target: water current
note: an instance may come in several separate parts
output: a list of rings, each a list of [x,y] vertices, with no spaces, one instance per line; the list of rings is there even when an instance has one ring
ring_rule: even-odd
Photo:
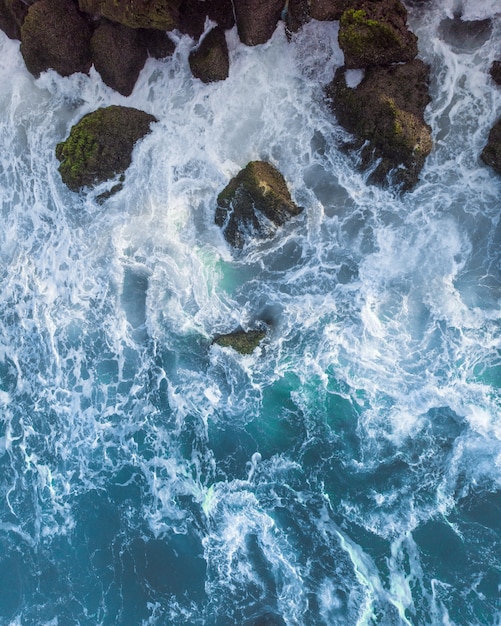
[[[501,93],[488,74],[501,49],[501,14],[498,0],[472,0],[463,4],[463,20],[493,19],[488,25],[459,35],[452,26],[457,3],[440,1],[409,4],[409,25],[419,38],[419,56],[431,65],[431,102],[425,114],[435,143],[416,189],[404,195],[370,186],[342,147],[347,137],[327,107],[323,89],[344,59],[337,43],[337,23],[311,22],[289,42],[281,27],[267,44],[250,49],[239,43],[236,31],[227,32],[231,67],[227,81],[205,85],[191,77],[187,58],[194,41],[174,33],[178,46],[172,59],[148,61],[128,99],[106,87],[96,72],[63,78],[50,71],[35,80],[24,67],[17,43],[0,36],[0,278],[0,624],[9,626],[284,625],[292,626],[501,625],[501,178],[478,159],[491,126],[501,113]],[[97,198],[110,184],[76,195],[61,182],[53,149],[84,114],[108,104],[125,104],[153,113],[159,121],[136,147],[123,190],[101,203]],[[269,160],[281,170],[302,213],[266,242],[250,241],[238,254],[230,250],[214,220],[216,197],[232,176],[253,159]],[[253,327],[263,319],[270,327],[266,338],[251,356],[210,344],[215,334]]]

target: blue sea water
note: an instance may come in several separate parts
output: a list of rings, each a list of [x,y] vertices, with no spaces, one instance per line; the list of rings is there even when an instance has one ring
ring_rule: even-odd
[[[493,19],[488,26],[458,38],[450,27],[457,5],[439,1],[409,5],[409,22],[419,39],[419,56],[432,66],[431,101],[425,114],[436,142],[415,190],[403,196],[370,186],[341,146],[347,137],[327,108],[322,89],[343,61],[335,23],[311,22],[289,42],[280,28],[266,45],[248,49],[229,31],[230,78],[206,86],[191,77],[187,59],[193,40],[179,36],[176,54],[166,61],[148,60],[132,95],[126,99],[105,86],[96,72],[63,78],[50,71],[36,80],[25,70],[17,43],[0,37],[0,260],[0,624],[11,626],[281,625],[294,626],[501,625],[501,178],[478,160],[490,128],[501,113],[501,93],[487,72],[501,47],[501,11],[496,0],[464,2],[463,20]],[[53,148],[85,113],[109,104],[125,104],[153,113],[159,121],[135,150],[123,190],[102,203],[97,198],[111,183],[79,195],[68,191],[60,180]],[[241,253],[231,252],[214,222],[215,200],[227,181],[252,159],[268,159],[282,171],[303,213],[266,242],[250,241]],[[252,356],[210,344],[215,334],[253,326],[262,319],[269,324],[269,334]]]

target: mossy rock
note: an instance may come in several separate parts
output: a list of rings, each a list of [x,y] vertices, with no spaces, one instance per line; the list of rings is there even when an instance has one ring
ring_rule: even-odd
[[[252,161],[232,179],[218,197],[215,218],[216,224],[223,228],[224,236],[231,245],[237,248],[242,248],[247,238],[252,237],[264,238],[273,236],[277,227],[282,225],[292,217],[297,215],[303,210],[292,201],[286,182],[281,173],[271,164],[261,161]]]
[[[496,84],[501,85],[501,60],[495,60],[492,64],[490,68],[490,74],[492,78],[496,83]]]
[[[40,73],[49,69],[53,69],[63,76],[67,76],[76,72],[88,73],[91,65],[90,42],[92,29],[86,17],[80,13],[72,0],[39,0],[30,7],[21,28],[21,45],[20,49],[27,68],[34,76],[39,77]]]
[[[191,52],[189,56],[189,65],[194,76],[206,83],[214,82],[224,80],[228,77],[229,71],[229,54],[224,30],[219,26],[212,29],[204,38],[197,49]]]
[[[360,7],[345,10],[341,16],[339,33],[338,38],[340,47],[344,53],[345,65],[348,69],[362,68],[410,61],[417,56],[417,37],[406,27],[407,12],[400,0],[382,0],[378,2],[371,1],[362,3]]]
[[[131,94],[148,55],[146,47],[139,31],[114,22],[103,19],[97,27],[91,39],[92,60],[104,83],[126,97]]]
[[[133,28],[151,28],[164,31],[176,29],[179,22],[179,0],[78,0],[80,10],[90,14],[104,17],[112,21],[120,23]]]
[[[496,122],[490,131],[487,143],[481,154],[481,158],[484,162],[486,164],[494,169],[497,173],[501,175],[501,118],[496,121]]]
[[[431,128],[424,122],[424,111],[430,100],[428,91],[429,77],[429,67],[419,60],[414,60],[408,63],[385,67],[368,68],[362,81],[356,88],[347,87],[344,68],[340,68],[326,90],[332,109],[341,125],[356,136],[355,148],[360,148],[365,144],[362,154],[362,165],[368,167],[379,161],[369,181],[383,185],[395,184],[403,190],[411,189],[416,183],[427,156],[432,149]]]
[[[215,338],[213,342],[214,343],[222,347],[230,347],[241,354],[251,354],[265,337],[267,332],[264,330],[258,330],[244,331],[242,330],[220,335]]]
[[[91,186],[112,178],[118,174],[123,173],[131,163],[132,153],[135,143],[149,132],[151,123],[157,121],[155,117],[137,109],[113,105],[85,115],[71,130],[68,138],[56,146],[56,157],[60,162],[59,171],[64,182],[73,191],[77,191],[87,186]]]

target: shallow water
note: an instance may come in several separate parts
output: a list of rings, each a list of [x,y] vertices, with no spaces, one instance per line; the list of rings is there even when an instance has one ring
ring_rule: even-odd
[[[335,24],[312,22],[289,43],[279,29],[267,45],[247,49],[229,31],[230,77],[224,82],[206,86],[190,77],[187,57],[194,42],[183,36],[172,60],[149,60],[132,95],[126,99],[105,87],[96,73],[62,78],[50,72],[35,81],[24,68],[17,43],[1,37],[0,199],[1,203],[0,430],[0,623],[11,625],[251,625],[265,618],[289,625],[501,624],[501,333],[501,179],[478,160],[489,130],[501,112],[501,93],[487,72],[500,47],[501,13],[493,18],[489,37],[463,49],[441,37],[440,25],[455,14],[454,2],[410,6],[409,24],[419,37],[420,55],[432,68],[431,103],[425,112],[436,142],[415,191],[403,196],[367,185],[341,147],[346,136],[328,110],[321,90],[342,63]],[[107,104],[126,104],[152,113],[160,120],[135,150],[123,190],[101,205],[96,199],[111,183],[79,196],[65,189],[58,175],[54,147],[83,114]],[[230,251],[214,222],[215,198],[230,178],[251,159],[268,159],[283,172],[295,201],[306,209],[267,243],[250,242],[239,255]],[[210,344],[215,334],[253,326],[261,319],[271,326],[265,342],[249,357]],[[464,2],[462,16],[476,21],[495,15],[496,2]]]

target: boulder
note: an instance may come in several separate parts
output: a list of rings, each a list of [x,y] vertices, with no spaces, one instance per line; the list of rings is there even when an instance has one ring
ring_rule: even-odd
[[[287,28],[290,32],[296,32],[306,23],[313,19],[320,21],[335,21],[340,20],[344,11],[351,8],[355,8],[360,4],[359,0],[289,0],[287,4],[286,24]]]
[[[218,335],[212,342],[222,347],[230,347],[242,354],[251,354],[267,334],[265,330],[255,330],[247,331],[239,330],[226,334]]]
[[[403,190],[411,189],[416,183],[426,158],[432,147],[431,130],[424,120],[424,110],[430,100],[428,91],[429,67],[420,60],[414,60],[405,64],[399,64],[388,67],[374,67],[366,69],[364,78],[356,88],[347,87],[346,70],[342,67],[336,72],[333,82],[325,89],[332,109],[336,115],[339,123],[356,137],[354,148],[362,149],[362,168],[378,162],[370,178],[370,182],[384,185],[395,184]]]
[[[407,12],[400,0],[368,0],[360,4],[358,8],[345,10],[341,16],[339,32],[339,45],[344,54],[346,68],[351,69],[405,62],[412,60],[417,54],[417,38],[406,26]]]
[[[131,163],[133,149],[136,142],[149,132],[151,123],[157,121],[155,117],[137,109],[112,105],[85,115],[71,130],[68,138],[56,146],[56,157],[60,162],[59,171],[64,182],[73,191],[77,191],[86,186],[91,186],[112,178],[118,174],[123,173]]]
[[[179,11],[179,29],[183,34],[187,34],[195,40],[200,38],[204,31],[207,9],[205,0],[182,0]]]
[[[488,165],[494,169],[497,173],[501,175],[501,118],[496,121],[496,122],[490,131],[487,142],[481,154],[481,159]]]
[[[207,83],[224,80],[228,77],[229,69],[229,54],[224,30],[218,26],[210,31],[204,38],[198,47],[189,54],[189,62],[191,70],[194,76]]]
[[[20,26],[15,16],[8,5],[9,4],[7,0],[0,0],[0,29],[11,39],[21,39]]]
[[[227,30],[231,29],[235,25],[235,21],[232,0],[204,0],[207,7],[207,15],[211,20],[215,22],[224,29]]]
[[[132,93],[134,86],[147,58],[147,51],[139,32],[126,26],[103,19],[97,27],[91,39],[91,46],[92,60],[104,83],[126,97]]]
[[[246,45],[251,46],[262,44],[269,40],[276,28],[281,16],[282,11],[285,5],[285,0],[239,0],[234,4],[237,28],[240,40]]]
[[[501,85],[501,60],[495,60],[492,64],[490,68],[490,74],[493,80],[499,85]]]
[[[72,0],[39,0],[29,8],[21,28],[21,45],[20,49],[27,68],[34,76],[39,77],[40,73],[49,69],[53,69],[63,76],[67,76],[77,72],[88,73],[91,65],[90,40],[92,33],[92,29],[86,17],[80,13]]]
[[[140,40],[142,44],[146,49],[149,56],[156,59],[162,59],[172,55],[175,50],[175,44],[168,36],[167,32],[154,29],[137,29]]]
[[[106,18],[132,28],[152,28],[164,31],[172,30],[178,26],[178,17],[180,0],[78,0],[80,9],[85,12]]]
[[[292,217],[297,215],[303,210],[293,202],[285,181],[281,173],[269,163],[261,161],[252,161],[232,179],[218,197],[215,221],[223,230],[226,239],[233,247],[242,248],[247,237],[267,238],[273,235],[277,227],[282,225]]]

